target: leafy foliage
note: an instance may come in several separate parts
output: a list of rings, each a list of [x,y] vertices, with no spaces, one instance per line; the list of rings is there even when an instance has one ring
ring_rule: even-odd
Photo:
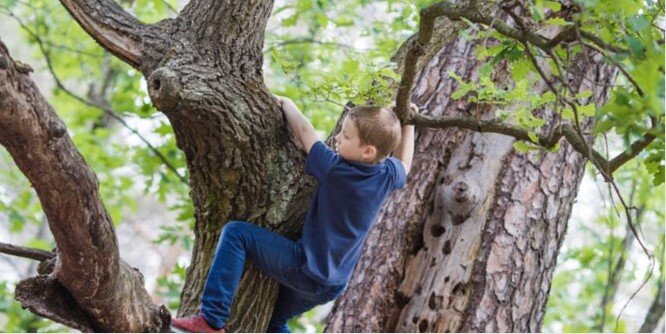
[[[572,40],[560,43],[551,49],[536,47],[528,40],[522,41],[502,35],[493,29],[482,29],[470,22],[470,32],[465,33],[467,37],[482,41],[475,50],[479,59],[486,60],[474,82],[462,83],[452,97],[457,99],[466,98],[471,102],[482,102],[513,106],[512,110],[500,110],[497,116],[532,132],[532,141],[536,141],[536,134],[543,132],[544,121],[533,114],[541,108],[555,108],[563,121],[581,122],[584,117],[594,117],[596,122],[594,132],[599,138],[609,135],[618,136],[623,144],[617,152],[629,149],[631,143],[647,134],[657,137],[639,156],[653,176],[655,185],[663,183],[664,167],[664,25],[664,8],[656,1],[621,0],[612,2],[595,0],[578,0],[564,6],[559,1],[543,0],[493,2],[494,9],[498,10],[508,4],[516,4],[530,15],[525,22],[509,22],[516,30],[525,24],[530,31],[571,31],[574,36]],[[575,94],[566,86],[570,79],[582,79],[584,86],[595,80],[593,73],[578,73],[576,69],[567,67],[577,57],[603,57],[608,64],[619,69],[619,77],[610,88],[610,101],[602,106],[592,105],[590,90]],[[529,93],[541,77],[537,70],[542,71],[555,90],[540,96]],[[507,63],[512,81],[507,90],[506,83],[492,78],[493,70]],[[527,143],[517,143],[516,148],[520,150],[538,149],[538,146]],[[530,60],[530,52],[537,63]]]
[[[627,250],[623,246],[623,239],[628,237],[633,241],[633,235],[626,235],[625,223],[617,213],[621,208],[619,203],[602,198],[597,204],[603,208],[592,221],[576,220],[570,222],[570,230],[568,238],[584,242],[566,242],[558,258],[558,266],[554,275],[544,323],[544,330],[558,332],[599,332],[602,322],[605,331],[614,330],[619,311],[629,299],[629,295],[636,291],[650,269],[644,255],[634,247]],[[636,208],[636,222],[642,231],[641,238],[645,238],[652,245],[663,245],[664,235],[663,224],[665,216],[664,207],[664,185],[654,188],[650,180],[648,171],[635,161],[617,175],[622,189],[631,194],[630,205]],[[610,275],[616,268],[618,259],[622,256],[626,258],[626,263],[620,270],[618,280],[617,296],[602,306],[603,296],[613,289],[609,284]],[[649,287],[663,284],[663,257],[659,256],[658,267],[654,268]],[[623,332],[637,329],[640,324],[628,325],[628,316],[619,318],[618,331]],[[639,292],[652,299],[655,292],[648,288]],[[653,247],[654,254],[664,254],[658,247]],[[602,318],[602,312],[605,308],[606,316]]]

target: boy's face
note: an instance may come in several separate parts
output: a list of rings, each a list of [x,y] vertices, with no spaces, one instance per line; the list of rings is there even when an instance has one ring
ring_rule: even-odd
[[[372,145],[362,144],[360,138],[357,126],[348,116],[343,121],[341,130],[335,137],[336,142],[335,147],[335,151],[346,160],[368,163],[372,163],[376,158],[377,149]]]

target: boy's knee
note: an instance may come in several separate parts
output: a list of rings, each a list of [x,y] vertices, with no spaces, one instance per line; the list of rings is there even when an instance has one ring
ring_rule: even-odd
[[[243,229],[244,229],[246,224],[248,224],[247,222],[239,221],[228,221],[224,226],[222,230],[222,234],[227,233],[233,234],[236,235]]]

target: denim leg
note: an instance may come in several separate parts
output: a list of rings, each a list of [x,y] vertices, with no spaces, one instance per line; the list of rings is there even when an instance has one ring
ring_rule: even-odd
[[[295,290],[281,284],[278,296],[266,333],[289,333],[291,332],[286,322],[293,317],[305,312],[316,306],[318,304],[309,300]]]
[[[230,313],[230,309],[242,275],[246,256],[252,259],[261,270],[281,283],[293,284],[286,274],[291,272],[300,267],[302,258],[299,252],[299,246],[294,242],[278,234],[257,225],[245,222],[231,221],[226,224],[222,230],[215,255],[205,285],[201,302],[203,316],[211,325],[221,328],[225,325]]]
[[[346,286],[346,283],[342,285],[326,287],[320,289],[321,292],[313,295],[308,292],[305,293],[299,289],[293,289],[287,286],[281,284],[276,303],[266,332],[271,333],[291,333],[287,323],[288,320],[301,314],[315,307],[315,306],[324,304],[334,299],[341,294]],[[301,282],[308,278],[303,274],[297,274],[293,276],[294,282]]]

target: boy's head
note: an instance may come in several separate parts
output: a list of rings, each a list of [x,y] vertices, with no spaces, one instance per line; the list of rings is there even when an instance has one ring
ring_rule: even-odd
[[[353,161],[369,163],[375,163],[387,157],[399,145],[401,138],[401,128],[399,120],[396,114],[389,109],[375,106],[358,106],[351,109],[343,121],[341,130],[336,136],[336,150],[344,159]]]

